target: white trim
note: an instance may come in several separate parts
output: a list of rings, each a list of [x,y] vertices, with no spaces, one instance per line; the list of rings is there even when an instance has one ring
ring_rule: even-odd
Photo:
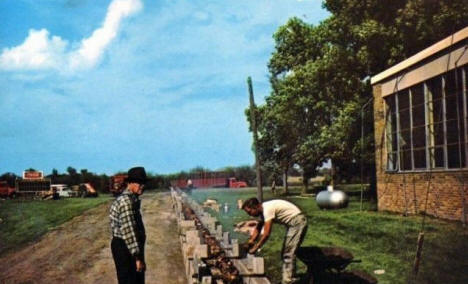
[[[463,65],[468,64],[468,49],[464,47],[461,47],[451,52],[441,55],[424,65],[406,72],[401,72],[389,78],[385,81],[381,82],[382,87],[381,92],[381,96],[384,97],[396,92],[398,90],[402,90],[447,72]]]
[[[376,75],[371,78],[371,84],[373,85],[397,73],[402,71],[427,58],[457,43],[467,38],[468,38],[468,27],[465,28],[440,41],[405,60]]]

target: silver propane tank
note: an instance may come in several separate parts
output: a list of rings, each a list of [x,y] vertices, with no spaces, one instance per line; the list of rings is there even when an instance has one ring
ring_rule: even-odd
[[[343,208],[347,207],[349,199],[345,192],[338,190],[334,190],[332,185],[328,185],[330,186],[327,186],[327,190],[322,191],[317,194],[316,199],[317,205],[322,209],[336,209]]]

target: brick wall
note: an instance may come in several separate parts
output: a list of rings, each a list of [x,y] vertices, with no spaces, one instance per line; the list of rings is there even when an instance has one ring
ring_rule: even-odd
[[[463,201],[468,208],[468,171],[439,171],[416,173],[389,173],[385,171],[386,165],[386,156],[384,132],[385,127],[384,104],[381,94],[381,84],[373,85],[374,103],[376,162],[377,189],[378,209],[388,211],[412,214],[426,212],[427,214],[444,219],[457,220],[462,220],[463,214]]]

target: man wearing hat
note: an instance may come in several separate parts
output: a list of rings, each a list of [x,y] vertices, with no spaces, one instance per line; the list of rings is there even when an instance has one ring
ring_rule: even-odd
[[[110,221],[112,236],[111,249],[116,268],[118,280],[119,284],[126,283],[144,283],[144,273],[145,269],[144,254],[144,248],[146,237],[142,217],[140,211],[140,202],[139,197],[143,192],[143,187],[148,180],[144,167],[133,167],[128,172],[128,176],[126,179],[127,187],[116,199],[112,204],[110,210]]]

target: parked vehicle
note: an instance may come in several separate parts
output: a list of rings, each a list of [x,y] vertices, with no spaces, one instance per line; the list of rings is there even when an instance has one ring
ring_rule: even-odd
[[[38,180],[30,179],[17,179],[15,183],[16,183],[15,186],[18,196],[19,194],[24,195],[40,195],[41,192],[46,191],[50,191],[51,189],[51,183],[50,179],[36,179]]]
[[[238,180],[234,177],[230,177],[232,178],[229,178],[227,183],[227,187],[232,188],[240,188],[247,187],[247,186],[246,182],[242,181],[236,181]]]
[[[15,198],[16,196],[16,190],[14,187],[10,187],[6,181],[0,181],[0,197],[5,198]]]
[[[98,195],[97,191],[94,188],[90,183],[83,183],[79,185],[79,193],[81,197],[97,197]]]
[[[55,188],[52,188],[48,191],[43,191],[37,192],[37,196],[41,197],[42,200],[56,200],[60,199],[60,198],[59,194]]]
[[[200,178],[187,179],[183,179],[175,180],[171,181],[171,185],[183,189],[204,188],[238,188],[247,187],[247,183],[243,181],[239,181],[234,177],[227,178],[225,177],[218,177],[214,177]]]
[[[77,195],[71,189],[68,185],[64,184],[51,184],[51,189],[55,189],[59,196],[62,197],[76,197]]]

